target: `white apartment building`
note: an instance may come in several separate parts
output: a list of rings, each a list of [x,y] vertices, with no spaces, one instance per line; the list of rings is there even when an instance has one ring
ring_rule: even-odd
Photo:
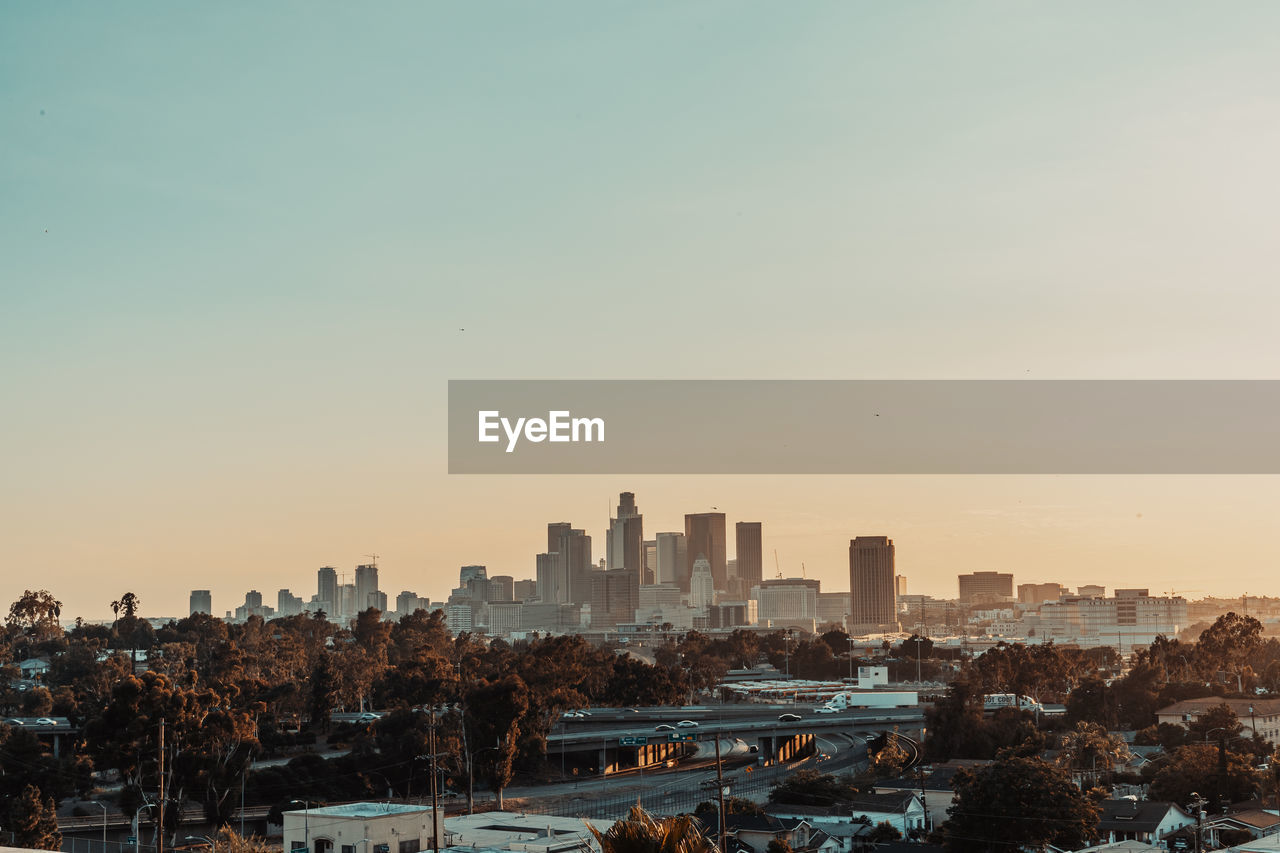
[[[799,578],[764,580],[754,592],[758,603],[758,617],[761,625],[781,627],[791,625],[803,625],[810,626],[816,623],[818,616],[818,597],[820,582],[816,580]]]
[[[1056,602],[1046,602],[1040,609],[1038,635],[1042,640],[1075,644],[1085,648],[1107,646],[1117,647],[1122,654],[1129,654],[1137,648],[1149,646],[1158,635],[1175,636],[1187,622],[1187,601],[1180,597],[1152,597],[1146,589],[1117,589],[1114,598],[1066,598]]]

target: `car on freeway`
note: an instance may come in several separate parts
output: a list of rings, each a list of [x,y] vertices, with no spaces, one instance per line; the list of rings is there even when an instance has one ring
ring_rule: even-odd
[[[781,722],[796,722],[802,719],[800,715],[793,713],[784,713],[777,718]]]
[[[362,723],[367,723],[374,722],[381,719],[381,715],[373,712],[364,712],[357,717],[356,721]]]
[[[676,723],[677,727],[682,728],[694,728],[698,727],[698,723],[693,721],[687,720],[683,720]]]
[[[656,726],[654,730],[657,731],[675,731],[675,727],[671,725],[667,724],[661,724]]]
[[[45,717],[40,717],[35,722],[36,725],[47,726],[54,726],[58,725],[57,721],[51,718]]]
[[[584,715],[582,713],[574,711],[567,711],[562,714],[562,720],[570,720],[574,719],[583,718]]]
[[[825,706],[815,709],[815,713],[820,714],[836,714],[840,712],[840,709],[828,706]]]
[[[7,725],[16,726],[21,726],[25,725],[23,721],[19,719],[13,718],[15,719],[7,719],[4,721]]]

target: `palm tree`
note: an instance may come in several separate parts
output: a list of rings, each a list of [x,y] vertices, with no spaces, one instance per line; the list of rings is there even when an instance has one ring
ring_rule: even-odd
[[[1133,758],[1122,736],[1110,734],[1106,728],[1096,723],[1079,722],[1074,730],[1064,735],[1057,763],[1069,771],[1077,779],[1088,774],[1093,786],[1098,784],[1099,771],[1105,771],[1109,776],[1116,765],[1127,763]]]
[[[656,818],[638,806],[634,806],[626,819],[617,821],[605,833],[588,826],[604,853],[714,853],[716,846],[704,835],[700,825],[689,815],[661,818]]]

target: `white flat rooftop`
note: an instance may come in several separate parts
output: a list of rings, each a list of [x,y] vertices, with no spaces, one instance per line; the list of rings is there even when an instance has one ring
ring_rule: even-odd
[[[309,810],[309,816],[336,817],[369,818],[390,815],[401,815],[415,813],[430,813],[430,806],[396,804],[377,802],[363,802],[313,808]],[[307,813],[305,809],[297,808],[285,813],[301,815]]]

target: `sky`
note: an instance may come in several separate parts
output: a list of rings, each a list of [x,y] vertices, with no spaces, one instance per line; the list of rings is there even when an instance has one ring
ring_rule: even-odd
[[[184,614],[189,589],[212,588],[216,612],[235,608],[248,588],[311,594],[321,564],[347,571],[377,553],[384,591],[444,597],[465,563],[528,578],[550,521],[569,520],[595,534],[597,555],[618,491],[636,491],[647,533],[682,529],[682,514],[718,507],[733,520],[763,520],[766,561],[847,590],[847,541],[855,535],[890,535],[910,591],[953,596],[959,571],[1012,570],[1017,582],[1054,580],[1229,594],[1280,594],[1277,477],[450,477],[446,467],[446,381],[452,378],[1277,378],[1275,197],[1280,178],[1280,8],[1271,3],[973,4],[765,3],[218,4],[86,3],[5,6],[0,31],[0,603],[44,587],[64,602],[64,616],[110,618],[109,602],[131,589],[148,615]]]

